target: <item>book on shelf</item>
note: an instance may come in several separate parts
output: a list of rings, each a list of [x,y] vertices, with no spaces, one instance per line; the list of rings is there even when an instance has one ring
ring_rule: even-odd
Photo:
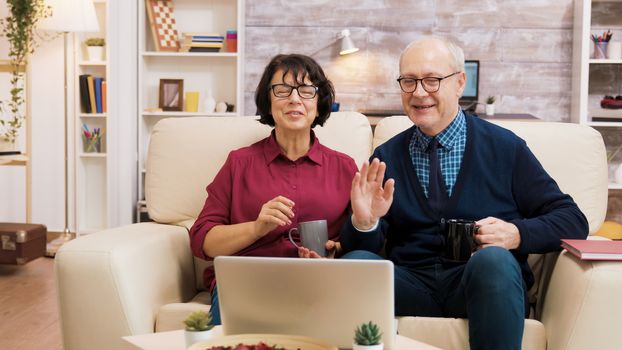
[[[216,47],[190,46],[183,46],[183,44],[179,52],[218,52],[220,51],[222,47]]]
[[[82,112],[86,113],[90,113],[91,109],[90,102],[88,86],[88,80],[87,80],[89,75],[85,74],[83,74],[79,76],[79,84],[80,94],[81,108]]]
[[[567,239],[561,239],[561,246],[569,252],[582,260],[622,260],[622,241],[606,240],[589,240]]]
[[[224,37],[220,36],[187,36],[182,39],[182,44],[184,43],[201,42],[210,42],[217,43],[222,42],[224,41]]]
[[[223,40],[225,38],[220,33],[194,32],[184,32],[182,34],[184,38],[201,38],[206,39],[204,38],[211,39],[219,39]]]
[[[188,52],[219,52],[220,50],[220,48],[215,48],[197,47],[191,47]]]
[[[223,43],[199,43],[193,42],[187,45],[183,45],[181,46],[197,47],[216,48],[221,48],[223,47]]]
[[[87,79],[88,85],[88,89],[90,104],[90,108],[88,112],[89,113],[95,113],[96,111],[96,106],[94,77],[88,74]]]
[[[598,109],[591,110],[591,120],[599,122],[622,122],[622,109],[609,109],[602,108]]]
[[[103,113],[107,113],[107,83],[105,79],[104,80],[103,78],[101,87],[102,101],[102,111]]]
[[[95,90],[96,109],[96,113],[102,113],[102,93],[101,89],[102,83],[102,78],[100,77],[95,77],[95,84],[94,82]]]

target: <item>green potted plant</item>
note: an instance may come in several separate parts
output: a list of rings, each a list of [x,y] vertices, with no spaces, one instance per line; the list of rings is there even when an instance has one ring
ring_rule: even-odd
[[[213,326],[211,313],[200,310],[192,312],[188,315],[184,321],[185,329],[185,335],[186,347],[189,347],[195,343],[202,340],[209,339],[212,335],[212,330]]]
[[[355,330],[354,337],[353,350],[383,350],[383,343],[381,342],[382,334],[379,327],[371,321],[358,326]]]
[[[87,47],[88,59],[91,61],[104,61],[104,53],[105,39],[98,37],[92,37],[94,38],[89,38],[84,42]]]
[[[486,100],[485,113],[487,115],[494,115],[495,113],[495,111],[494,104],[496,100],[495,96],[488,96]]]
[[[28,61],[28,55],[33,53],[37,44],[35,40],[35,29],[39,21],[51,15],[52,11],[51,7],[46,5],[44,0],[7,0],[8,17],[0,19],[0,34],[5,37],[9,45],[8,53],[10,69],[10,100],[0,102],[0,140],[8,143],[14,146],[20,129],[23,125],[26,116],[23,110],[24,98],[24,78],[25,68]]]

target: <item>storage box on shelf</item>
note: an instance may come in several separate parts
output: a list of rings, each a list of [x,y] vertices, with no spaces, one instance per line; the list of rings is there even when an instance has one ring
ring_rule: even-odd
[[[138,202],[136,206],[136,221],[144,221],[144,189],[145,161],[151,132],[155,124],[163,118],[178,117],[218,117],[243,114],[243,102],[244,0],[176,0],[171,3],[176,29],[180,39],[179,51],[158,51],[153,36],[157,31],[152,30],[147,9],[149,0],[139,0],[138,20],[139,49],[138,106]],[[183,79],[183,93],[178,96],[183,100],[187,92],[198,93],[198,110],[191,112],[185,111],[162,111],[159,105],[160,79]],[[236,46],[232,43],[234,30],[236,35]],[[198,52],[188,46],[200,48]],[[225,103],[232,106],[227,109]],[[186,106],[182,100],[181,106]]]
[[[572,100],[571,113],[572,121],[593,126],[602,133],[608,150],[612,152],[622,144],[622,138],[615,136],[622,133],[622,109],[606,109],[601,107],[601,102],[605,96],[614,96],[622,95],[622,60],[619,53],[612,53],[604,58],[595,57],[594,43],[591,39],[593,34],[596,38],[609,30],[612,34],[611,42],[622,41],[622,0],[575,0],[574,9]],[[610,159],[610,195],[617,195],[622,186],[615,178],[615,170],[620,164],[621,158],[617,156]]]
[[[99,26],[99,32],[91,33],[77,34],[74,40],[76,69],[75,77],[76,105],[77,115],[75,119],[75,184],[75,193],[76,231],[78,235],[90,233],[108,228],[109,224],[108,214],[109,210],[110,172],[108,152],[108,136],[111,120],[108,110],[109,68],[107,59],[108,55],[107,51],[108,45],[103,46],[104,53],[103,57],[90,57],[85,43],[88,38],[102,38],[107,42],[108,17],[109,5],[107,0],[94,0],[95,8]]]

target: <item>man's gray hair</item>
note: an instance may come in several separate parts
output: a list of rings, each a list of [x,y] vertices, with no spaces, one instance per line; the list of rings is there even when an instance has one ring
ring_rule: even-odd
[[[401,69],[402,60],[405,52],[406,52],[413,46],[417,44],[422,41],[429,40],[436,40],[442,42],[447,48],[450,52],[453,58],[452,67],[457,71],[464,71],[464,53],[461,47],[451,40],[449,38],[437,36],[425,36],[412,42],[401,52],[399,63]]]

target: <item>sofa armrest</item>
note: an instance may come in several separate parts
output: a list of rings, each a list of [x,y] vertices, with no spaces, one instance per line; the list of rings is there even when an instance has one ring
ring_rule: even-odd
[[[159,307],[164,304],[189,300],[196,293],[193,262],[187,230],[183,227],[150,223],[140,223],[93,233],[66,243],[58,252],[55,259],[55,271],[64,348],[68,350],[79,349],[124,349],[128,344],[121,340],[122,336],[133,335],[153,332],[155,319]]]
[[[559,256],[552,274],[544,302],[542,314],[542,321],[545,326],[548,346],[551,350],[562,349],[568,350],[575,349],[622,349],[622,338],[619,333],[622,308],[622,262],[610,261],[587,261],[578,259],[565,250]]]

